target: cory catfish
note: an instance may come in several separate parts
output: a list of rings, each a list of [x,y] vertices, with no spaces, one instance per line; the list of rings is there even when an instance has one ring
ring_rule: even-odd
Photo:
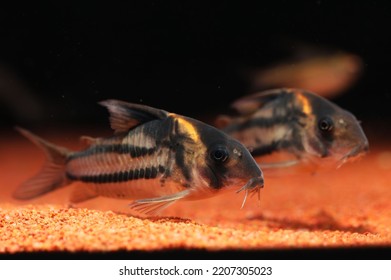
[[[296,160],[277,162],[271,165],[261,164],[261,167],[282,167],[296,164],[300,162],[312,162],[320,165],[339,166],[352,159],[364,155],[368,150],[368,141],[358,121],[354,115],[322,97],[308,91],[297,89],[282,88],[262,92],[247,96],[236,101],[231,105],[240,113],[235,117],[221,116],[216,120],[216,125],[229,135],[240,141],[250,150],[253,156],[261,156],[277,152],[286,152],[293,155]]]
[[[221,131],[197,120],[143,105],[114,100],[109,100],[99,103],[109,109],[111,126],[115,132],[112,137],[95,139],[88,137],[82,137],[90,146],[84,150],[75,152],[50,143],[21,128],[16,129],[45,152],[47,160],[42,169],[38,174],[21,185],[13,195],[18,199],[31,199],[78,181],[85,183],[78,184],[70,200],[75,203],[101,196],[123,199],[135,200],[130,206],[144,213],[156,213],[179,200],[196,200],[213,196],[223,191],[242,186],[237,192],[245,190],[245,197],[242,208],[249,193],[259,193],[264,184],[263,174],[248,150],[240,143]]]

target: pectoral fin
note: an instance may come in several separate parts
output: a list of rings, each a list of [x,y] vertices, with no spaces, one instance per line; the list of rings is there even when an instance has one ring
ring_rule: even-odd
[[[186,191],[179,192],[175,194],[166,196],[158,197],[154,198],[137,200],[130,204],[130,208],[134,209],[139,212],[141,213],[148,214],[157,214],[177,201],[187,196],[191,192],[188,190],[184,190]]]

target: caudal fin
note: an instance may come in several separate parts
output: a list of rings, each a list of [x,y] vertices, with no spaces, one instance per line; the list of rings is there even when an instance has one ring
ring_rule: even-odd
[[[15,127],[16,130],[31,141],[41,149],[42,149],[46,156],[46,161],[41,170],[33,177],[20,185],[13,194],[14,198],[22,200],[32,199],[59,188],[67,185],[71,182],[67,178],[65,172],[65,166],[67,157],[71,152],[65,148],[59,147],[46,141],[39,137],[24,129],[19,127]]]

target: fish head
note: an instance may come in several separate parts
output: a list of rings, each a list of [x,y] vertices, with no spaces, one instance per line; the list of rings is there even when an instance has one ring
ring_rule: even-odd
[[[352,161],[366,154],[369,150],[369,144],[366,136],[359,122],[354,115],[347,111],[341,110],[340,112],[336,113],[332,119],[332,125],[334,125],[333,140],[330,146],[329,151],[329,155],[333,158],[338,162],[338,167],[345,163],[345,162]],[[323,127],[329,124],[321,120],[318,125],[320,130]]]
[[[258,165],[247,149],[239,142],[233,139],[225,139],[227,140],[222,142],[218,141],[208,146],[207,152],[205,155],[206,168],[208,169],[207,175],[211,178],[213,178],[211,185],[220,188],[234,187],[240,185],[247,184],[250,180],[257,181],[259,186],[263,186],[264,181],[262,172]]]
[[[365,154],[369,149],[368,140],[359,122],[353,114],[341,108],[335,104],[321,97],[308,93],[301,95],[309,102],[309,109],[305,112],[306,116],[304,133],[303,138],[304,138],[303,145],[306,152],[311,156],[325,159],[327,158],[330,163],[335,164],[339,167],[346,162],[357,158]],[[326,160],[322,160],[323,164],[326,164]]]
[[[160,129],[169,128],[170,133],[169,136],[170,147],[175,152],[175,163],[171,172],[173,180],[187,188],[191,193],[188,199],[198,199],[212,196],[238,187],[246,193],[245,198],[250,193],[259,193],[264,184],[263,172],[245,146],[224,132],[212,126],[198,120],[170,113],[167,126],[162,125]]]
[[[208,182],[210,187],[216,190],[229,189],[236,187],[246,186],[245,190],[258,190],[264,186],[264,179],[262,171],[246,147],[238,141],[221,131],[211,126],[205,124],[200,130],[200,139],[205,149],[196,168],[204,180]]]
[[[260,190],[264,185],[264,180],[263,173],[248,150],[239,142],[227,136],[223,141],[219,141],[213,142],[208,145],[207,153],[205,155],[205,159],[206,165],[203,169],[211,183],[210,185],[218,190],[229,190],[238,186],[243,186],[235,192],[238,192],[244,191],[245,194],[241,208],[243,208],[249,193],[254,194],[258,193],[258,201],[260,201]]]
[[[192,118],[172,114],[171,117],[174,121],[172,128],[172,135],[170,138],[174,141],[180,141],[179,145],[172,145],[176,147],[176,168],[184,175],[179,177],[180,181],[184,180],[186,185],[198,190],[202,189],[209,193],[214,193],[218,191],[240,186],[247,185],[246,189],[257,189],[262,187],[264,181],[262,171],[246,147],[241,143],[224,132],[210,125]]]

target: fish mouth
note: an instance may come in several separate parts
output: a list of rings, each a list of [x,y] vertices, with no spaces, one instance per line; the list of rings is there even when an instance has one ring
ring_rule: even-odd
[[[247,199],[248,194],[254,195],[256,192],[258,195],[258,200],[260,203],[260,189],[264,187],[264,181],[263,177],[255,177],[251,179],[244,185],[244,186],[237,191],[236,192],[236,193],[240,193],[241,191],[245,191],[245,195],[241,206],[241,210],[243,208]]]
[[[338,165],[337,168],[339,168],[344,164],[349,161],[352,161],[357,159],[363,156],[369,151],[369,147],[367,143],[366,144],[358,146],[354,148],[341,157],[338,161]]]

